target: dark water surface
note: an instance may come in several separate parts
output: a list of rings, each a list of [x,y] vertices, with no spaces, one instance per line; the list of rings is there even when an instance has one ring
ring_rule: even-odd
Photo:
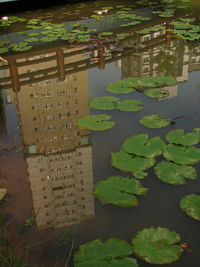
[[[154,173],[154,168],[147,170],[148,174],[141,182],[149,190],[146,196],[139,197],[139,205],[134,208],[122,208],[110,205],[103,205],[92,194],[93,184],[114,175],[131,176],[111,166],[111,152],[118,152],[125,138],[133,134],[148,133],[150,137],[157,136],[164,138],[168,131],[183,128],[186,132],[200,126],[200,46],[199,42],[187,42],[178,38],[168,38],[164,32],[158,31],[154,34],[138,35],[135,30],[165,24],[174,18],[160,18],[152,15],[150,7],[138,6],[132,12],[152,19],[133,27],[125,28],[119,27],[120,21],[109,22],[109,19],[115,16],[115,11],[110,11],[107,16],[100,20],[89,17],[94,11],[106,6],[112,6],[113,2],[107,1],[92,3],[83,3],[73,6],[61,6],[46,10],[36,10],[16,15],[22,17],[35,18],[41,16],[51,17],[54,23],[63,22],[67,29],[72,21],[76,22],[80,21],[101,31],[127,32],[133,35],[118,43],[115,38],[100,43],[80,44],[70,45],[64,41],[42,44],[36,43],[32,50],[22,53],[12,52],[1,56],[8,62],[0,62],[1,105],[0,112],[1,127],[0,160],[0,186],[8,189],[8,198],[0,205],[1,213],[12,219],[8,231],[17,255],[24,255],[24,244],[26,248],[24,259],[29,262],[27,266],[73,266],[73,255],[78,249],[80,244],[99,238],[104,241],[112,237],[121,238],[130,242],[135,233],[144,228],[161,226],[175,231],[181,236],[181,240],[188,243],[193,252],[185,252],[177,262],[163,266],[176,267],[200,267],[200,222],[184,214],[179,207],[179,202],[182,197],[193,192],[200,193],[200,180],[190,181],[181,186],[175,186],[164,183],[157,179]],[[137,112],[107,111],[106,112],[89,109],[88,104],[89,99],[98,96],[113,95],[105,90],[106,84],[128,77],[156,76],[161,74],[172,75],[177,79],[177,85],[168,86],[169,95],[166,99],[158,101],[147,97],[140,91],[118,96],[121,100],[130,98],[141,100],[144,110]],[[112,129],[99,132],[79,129],[76,123],[77,119],[94,114],[108,113],[116,124]],[[139,118],[152,114],[159,114],[169,118],[180,117],[173,124],[161,129],[148,129],[139,124]],[[9,39],[16,42],[21,40],[17,32],[25,30],[24,25],[10,25],[10,32],[2,32],[1,40]],[[140,267],[146,267],[151,265],[137,258]],[[116,1],[116,3],[131,7],[130,1]],[[178,11],[175,17],[185,16],[186,10]],[[200,172],[200,164],[195,164],[198,176]],[[11,266],[3,262],[1,266]],[[103,56],[111,52],[112,56]],[[157,162],[163,159],[159,156]]]

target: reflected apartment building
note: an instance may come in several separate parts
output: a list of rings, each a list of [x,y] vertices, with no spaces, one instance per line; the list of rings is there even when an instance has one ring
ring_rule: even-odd
[[[19,59],[18,62],[30,62],[25,66],[18,66],[17,70],[17,74],[22,77],[28,73],[31,81],[27,83],[23,84],[23,80],[20,81],[20,88],[14,92],[10,99],[14,98],[18,110],[20,121],[20,128],[25,157],[27,164],[28,176],[36,219],[38,229],[43,229],[52,227],[57,228],[77,224],[84,220],[94,218],[94,198],[92,194],[93,186],[92,155],[92,147],[89,143],[89,139],[90,131],[78,128],[76,124],[77,119],[89,115],[88,104],[88,79],[86,71],[82,71],[68,75],[59,75],[60,71],[55,70],[55,67],[59,68],[59,59],[63,60],[63,63],[72,63],[84,59],[84,53],[76,54],[66,58],[58,58],[56,52],[51,53],[31,56]],[[42,72],[47,69],[52,69],[58,73],[57,77],[46,80]],[[37,80],[40,76],[44,78],[39,81]],[[73,48],[71,52],[77,52]],[[31,63],[36,61],[36,65]],[[30,77],[33,72],[34,76]]]
[[[138,77],[163,75],[170,75],[175,76],[178,82],[183,82],[188,80],[189,71],[193,70],[195,64],[197,60],[193,53],[191,53],[189,47],[180,40],[173,40],[166,37],[166,31],[167,30],[163,29],[149,34],[142,35],[138,35],[137,39],[138,43],[146,46],[142,52],[123,58],[121,63],[117,65],[121,65],[122,71],[122,78],[133,77]],[[164,87],[169,92],[169,96],[166,98],[172,98],[178,95],[178,87],[179,86],[175,85]],[[163,42],[158,42],[163,39]]]

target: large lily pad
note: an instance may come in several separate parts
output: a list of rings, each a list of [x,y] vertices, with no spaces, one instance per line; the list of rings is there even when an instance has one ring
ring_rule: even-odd
[[[104,96],[102,97],[98,97],[92,98],[89,102],[90,107],[93,108],[101,110],[112,110],[116,108],[116,104],[119,102],[119,98],[114,97],[110,96]]]
[[[148,89],[144,91],[144,94],[149,97],[157,99],[160,99],[168,97],[169,93],[167,90],[158,88],[151,88],[153,89]]]
[[[112,176],[107,179],[108,180],[101,181],[95,185],[94,189],[94,193],[96,197],[98,197],[103,204],[111,204],[123,207],[133,207],[138,205],[138,201],[135,195],[145,195],[148,189],[143,187],[141,183],[137,180],[133,178],[129,178],[118,176]]]
[[[78,120],[77,121],[78,126],[81,128],[86,128],[88,129],[100,131],[109,129],[113,127],[115,123],[112,121],[107,121],[112,117],[106,114],[100,114],[98,115],[93,115],[82,118]]]
[[[137,267],[138,265],[135,259],[127,257],[129,255],[133,253],[131,246],[125,241],[119,239],[112,238],[110,239],[104,243],[99,239],[97,239],[89,243],[84,244],[80,246],[80,251],[75,254],[74,259],[74,266],[77,267],[126,267]]]
[[[136,236],[132,239],[133,245],[133,249],[136,254],[147,262],[153,264],[166,264],[174,262],[179,259],[179,258],[184,250],[179,246],[174,243],[176,243],[180,241],[180,237],[177,233],[166,228],[160,227],[155,228],[151,227],[153,228],[146,228],[138,232]]]
[[[165,127],[170,124],[171,120],[163,117],[157,114],[155,114],[151,115],[142,117],[139,121],[142,125],[148,128],[161,128]]]
[[[200,220],[200,195],[196,194],[190,194],[181,199],[180,204],[180,208],[188,215],[197,220]]]
[[[160,137],[156,137],[149,139],[148,134],[137,134],[139,135],[134,135],[126,139],[123,144],[123,149],[127,152],[131,154],[134,154],[138,156],[149,157],[154,157],[159,155],[162,154],[163,150],[164,146],[165,148],[165,143]]]
[[[200,134],[197,130],[189,133],[185,133],[183,129],[177,129],[179,130],[174,130],[169,132],[166,136],[167,141],[171,143],[184,145],[185,146],[190,146],[198,143],[200,139]]]
[[[192,146],[186,147],[178,145],[170,144],[165,147],[164,150],[163,156],[168,160],[172,161],[179,164],[186,165],[194,164],[200,161],[200,149],[198,149]]]
[[[117,104],[117,109],[121,110],[122,111],[134,112],[139,111],[143,109],[143,107],[140,100],[127,99],[118,103]]]
[[[151,167],[155,164],[155,160],[156,159],[152,158],[141,157],[127,153],[124,149],[121,149],[121,150],[115,153],[111,153],[112,161],[112,166],[113,166],[121,170],[121,171],[130,172],[136,177],[139,175],[138,178],[142,178],[142,175],[146,175],[147,174],[141,172]]]
[[[196,169],[191,166],[178,165],[178,164],[170,162],[164,161],[159,163],[155,166],[155,173],[158,178],[162,181],[169,184],[177,185],[181,185],[186,183],[186,179],[195,180],[197,177]]]
[[[136,91],[135,90],[133,87],[133,83],[131,81],[127,81],[125,78],[124,80],[120,80],[107,85],[106,87],[107,91],[111,92],[112,93],[117,93],[124,94],[132,92]]]

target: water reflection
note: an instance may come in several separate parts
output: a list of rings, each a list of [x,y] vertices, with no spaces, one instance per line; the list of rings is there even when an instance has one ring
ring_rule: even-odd
[[[8,100],[16,104],[20,120],[21,139],[27,165],[29,183],[31,191],[38,229],[42,229],[52,227],[57,228],[79,223],[83,220],[94,218],[94,198],[92,195],[93,179],[92,166],[92,148],[89,142],[90,131],[79,129],[76,125],[76,120],[81,117],[87,116],[89,112],[87,104],[88,100],[88,79],[86,70],[72,75],[63,75],[61,64],[84,60],[85,57],[83,53],[76,54],[76,50],[72,49],[70,52],[75,54],[64,59],[62,55],[62,49],[52,54],[41,54],[36,56],[22,57],[19,59],[9,59],[9,67],[12,81],[9,83],[13,85],[15,90],[7,89],[6,94]],[[58,77],[49,79],[39,74],[48,69],[53,69],[57,73]],[[30,78],[24,80],[20,78],[28,75]],[[55,60],[45,61],[53,56]],[[4,72],[8,74],[8,70]]]

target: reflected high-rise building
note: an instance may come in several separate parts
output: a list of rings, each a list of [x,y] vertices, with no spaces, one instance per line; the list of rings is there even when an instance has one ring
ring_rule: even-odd
[[[87,71],[84,70],[66,75],[64,66],[68,65],[72,66],[76,62],[83,62],[85,59],[85,53],[79,53],[79,49],[67,49],[68,57],[63,57],[63,53],[67,52],[63,49],[55,52],[35,55],[34,53],[28,56],[15,59],[15,77],[11,74],[14,90],[10,99],[13,99],[17,106],[20,122],[20,128],[25,158],[27,165],[28,178],[32,195],[34,210],[38,229],[43,229],[52,227],[57,228],[77,224],[84,220],[94,218],[95,212],[94,208],[93,185],[92,154],[92,147],[89,141],[90,131],[86,129],[80,129],[76,123],[78,119],[89,115],[88,100],[88,82]],[[9,66],[9,70],[14,72],[13,66]],[[9,98],[9,93],[7,90],[7,98]],[[9,82],[4,85],[9,87]],[[12,57],[9,61],[13,61]]]

